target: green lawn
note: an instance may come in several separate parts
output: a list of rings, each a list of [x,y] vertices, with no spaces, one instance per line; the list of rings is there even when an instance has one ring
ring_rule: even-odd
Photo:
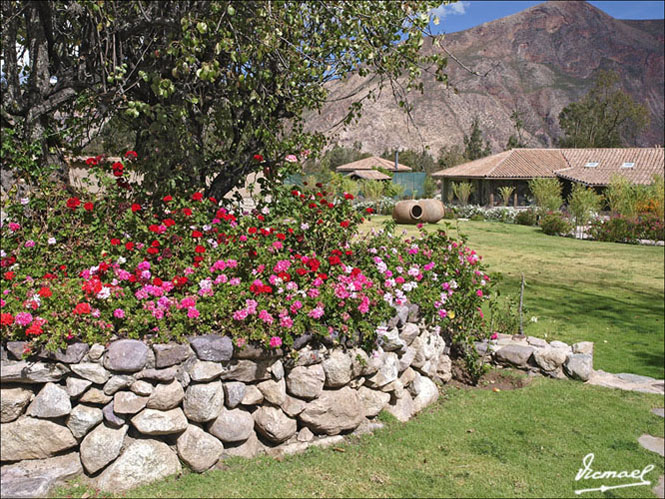
[[[579,240],[545,235],[538,228],[492,222],[456,221],[442,221],[435,225],[426,225],[427,231],[447,226],[451,235],[462,233],[468,237],[468,244],[479,253],[492,272],[500,272],[504,277],[499,287],[502,295],[519,293],[521,273],[525,275],[527,286],[525,292],[525,333],[550,340],[556,339],[570,343],[587,340],[595,343],[594,368],[612,372],[630,372],[662,379],[664,374],[664,281],[664,248]],[[365,228],[379,227],[388,217],[375,217]],[[409,234],[415,235],[418,230],[413,226],[404,226]],[[530,322],[533,316],[538,322]]]
[[[656,482],[663,469],[663,459],[639,447],[637,439],[643,432],[663,437],[663,420],[649,412],[651,408],[662,405],[662,397],[588,386],[578,382],[536,378],[526,388],[512,391],[462,390],[448,386],[439,401],[406,424],[390,421],[383,430],[333,449],[310,449],[302,455],[286,457],[282,462],[266,457],[249,460],[236,459],[225,461],[229,468],[200,474],[186,474],[178,479],[172,478],[126,493],[129,497],[574,497],[574,490],[623,483],[627,480],[574,480],[584,456],[594,452],[594,470],[635,470],[652,464],[656,467],[644,478]],[[653,497],[649,487],[642,486],[629,489],[615,489],[609,496],[591,492],[581,497]],[[96,493],[81,486],[58,490],[61,497]]]

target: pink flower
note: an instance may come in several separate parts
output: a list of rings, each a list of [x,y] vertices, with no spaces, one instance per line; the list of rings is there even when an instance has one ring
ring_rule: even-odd
[[[25,247],[27,248],[31,248],[35,246],[35,241],[31,240],[29,240],[25,242]]]
[[[246,343],[246,339],[242,338],[237,338],[236,341],[236,345],[238,348],[242,348]]]
[[[190,308],[195,306],[196,302],[194,298],[192,297],[187,297],[182,299],[180,303],[180,307],[185,308]]]
[[[30,313],[26,312],[19,312],[15,317],[15,322],[20,325],[23,326],[27,326],[33,321],[33,317]]]
[[[17,231],[20,229],[20,225],[16,223],[12,222],[11,221],[8,225],[10,230],[13,232]]]
[[[150,269],[150,263],[147,261],[142,261],[142,262],[138,264],[137,268],[141,271],[145,271]]]
[[[496,332],[492,334],[490,338],[492,340],[496,340],[498,338],[498,334]]]
[[[280,326],[284,328],[289,329],[293,326],[293,321],[290,317],[285,315],[280,317]]]
[[[317,319],[321,318],[324,314],[324,310],[321,303],[316,305],[318,306],[309,312],[308,316],[312,318]]]
[[[282,344],[282,339],[276,336],[272,336],[270,340],[270,346],[273,348],[277,348],[281,346]]]
[[[259,318],[268,324],[272,324],[274,320],[272,316],[264,309],[262,309],[259,313]],[[280,343],[281,345],[281,341],[280,339]]]
[[[296,314],[298,310],[300,310],[303,306],[302,302],[298,300],[296,300],[290,307],[290,309],[291,313]]]
[[[233,319],[239,321],[243,320],[247,317],[248,313],[246,309],[241,309],[236,311],[235,311],[233,315]]]
[[[290,154],[285,157],[285,161],[292,163],[294,163],[298,161],[296,156],[294,154]]]
[[[482,290],[478,289],[476,292],[477,296],[482,297],[483,295],[483,294]]]
[[[190,309],[189,307],[187,314],[188,318],[192,319],[194,318],[198,318],[200,314],[198,310],[195,308],[191,307]]]

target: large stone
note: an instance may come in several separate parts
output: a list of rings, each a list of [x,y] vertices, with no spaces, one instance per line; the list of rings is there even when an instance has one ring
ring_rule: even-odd
[[[86,436],[81,443],[80,450],[81,461],[84,467],[89,474],[93,474],[100,470],[117,458],[120,453],[128,430],[128,425],[117,429],[111,428],[101,424]]]
[[[415,411],[413,400],[408,391],[405,391],[402,397],[392,400],[384,409],[391,414],[397,419],[402,422],[408,421],[413,415]]]
[[[400,333],[400,337],[407,345],[411,345],[412,341],[421,333],[419,328],[416,324],[408,322],[410,323],[405,324]]]
[[[325,373],[323,367],[319,364],[307,366],[299,366],[295,367],[287,374],[286,379],[287,388],[290,394],[307,400],[316,398],[322,392],[325,381]]]
[[[263,406],[253,413],[254,421],[257,429],[261,434],[273,443],[280,443],[285,441],[297,432],[297,424],[296,420],[290,418],[280,409],[276,407]]]
[[[88,352],[90,347],[84,343],[73,343],[75,344],[68,345],[65,351],[59,350],[55,352],[55,359],[60,362],[68,364],[72,364],[79,363]]]
[[[665,439],[646,434],[643,434],[639,437],[638,442],[641,447],[645,448],[645,449],[658,454],[662,457],[665,457]]]
[[[69,371],[64,364],[59,364],[38,362],[16,361],[3,361],[0,365],[0,383],[38,383],[57,382]]]
[[[567,343],[556,340],[553,341],[549,343],[552,348],[560,348],[570,352],[572,350],[571,348]]]
[[[219,377],[224,370],[221,364],[217,362],[196,360],[188,367],[187,371],[192,381],[199,382],[211,381]]]
[[[448,355],[442,355],[439,359],[439,361],[436,373],[442,382],[446,383],[452,379],[452,361]]]
[[[83,393],[92,385],[92,381],[87,380],[85,379],[77,378],[73,376],[68,376],[66,380],[66,389],[68,393],[71,398],[77,398]]]
[[[153,346],[153,350],[155,353],[155,368],[164,368],[179,364],[187,360],[192,355],[192,351],[188,345],[173,343],[166,344],[157,344]]]
[[[530,336],[526,338],[526,340],[528,345],[533,346],[539,348],[545,348],[549,346],[547,342],[543,339]]]
[[[17,461],[27,459],[41,459],[50,457],[60,452],[76,446],[77,442],[69,429],[52,421],[27,417],[22,417],[15,421],[0,425],[0,461]]]
[[[12,357],[18,360],[23,360],[24,351],[26,353],[29,346],[29,344],[27,341],[10,341],[6,343],[7,350],[12,356]]]
[[[123,391],[115,393],[114,397],[114,403],[113,407],[114,413],[123,415],[128,414],[135,414],[145,408],[149,399],[148,397],[139,396],[132,392],[128,391]]]
[[[417,374],[415,370],[409,367],[410,368],[405,369],[403,373],[400,375],[399,380],[402,384],[405,387],[409,386],[411,383],[415,378]]]
[[[256,360],[258,361],[240,359],[231,361],[226,367],[226,369],[220,376],[222,380],[239,381],[248,383],[270,379],[271,375],[268,369],[273,363],[273,361],[265,360]]]
[[[496,361],[501,364],[506,364],[518,367],[526,367],[535,349],[534,347],[521,345],[507,345],[496,351],[495,356]]]
[[[31,390],[20,387],[15,387],[11,388],[4,388],[0,389],[0,422],[3,423],[11,422],[20,416],[27,405],[33,396],[33,392]]]
[[[328,357],[323,360],[322,365],[325,375],[325,386],[329,388],[336,388],[341,387],[349,383],[352,378],[352,367],[353,363],[350,354],[338,349],[332,351]]]
[[[277,406],[281,405],[286,399],[286,384],[284,379],[277,381],[271,379],[259,383],[257,386],[262,393],[266,401]]]
[[[241,402],[242,405],[257,405],[262,403],[264,399],[262,392],[258,389],[256,385],[246,385],[246,389],[245,394]]]
[[[536,364],[543,370],[549,372],[553,372],[560,368],[567,358],[567,352],[561,349],[545,347],[547,348],[540,348],[534,351],[533,358]]]
[[[233,355],[233,347],[231,339],[227,336],[209,335],[191,337],[189,341],[197,356],[201,360],[207,361],[224,362],[230,360]]]
[[[300,442],[310,442],[314,439],[314,435],[309,428],[305,427],[304,427],[298,432],[297,436],[297,440]]]
[[[64,485],[66,481],[79,476],[83,471],[78,453],[74,452],[63,455],[45,459],[27,460],[10,465],[2,466],[0,473],[0,488],[3,498],[38,497],[48,497],[52,495],[53,488],[58,485]]]
[[[306,406],[306,402],[291,396],[287,395],[284,401],[280,406],[283,411],[290,417],[295,417],[303,411]]]
[[[395,351],[404,349],[406,345],[405,341],[400,338],[398,329],[394,327],[378,334],[379,342],[384,350],[385,351]]]
[[[358,391],[358,397],[363,410],[363,415],[366,417],[374,417],[390,402],[390,394],[380,391],[370,389],[362,385]]]
[[[60,386],[53,383],[47,383],[40,391],[27,409],[27,415],[40,418],[56,418],[68,415],[71,411],[71,405],[70,398],[65,389]]]
[[[80,439],[84,437],[88,432],[103,420],[103,414],[102,410],[96,407],[87,406],[82,404],[77,404],[72,410],[67,420],[67,426],[73,434],[75,438]]]
[[[126,423],[126,417],[116,414],[113,409],[114,403],[112,401],[103,407],[102,411],[104,420],[109,426],[114,428],[118,428],[122,426]]]
[[[238,406],[243,400],[245,396],[246,392],[246,385],[241,382],[224,382],[225,403],[227,408],[232,409]]]
[[[84,362],[86,363],[74,364],[70,366],[73,372],[86,379],[96,384],[104,384],[110,378],[110,373],[100,365],[96,363],[92,363]]]
[[[153,385],[143,380],[138,380],[131,383],[130,390],[138,395],[143,396],[150,396],[154,391]]]
[[[222,455],[224,448],[221,442],[216,438],[194,425],[189,425],[186,431],[179,436],[176,443],[178,454],[183,462],[187,464],[194,472],[203,472],[215,465]]]
[[[411,365],[416,368],[422,368],[428,360],[435,359],[442,355],[445,349],[445,342],[438,334],[426,332],[415,338],[411,345],[416,351],[414,358]]]
[[[254,419],[250,413],[241,409],[235,409],[229,410],[224,408],[219,415],[208,427],[208,432],[215,436],[223,442],[228,443],[242,442],[249,438],[253,433],[254,425]]]
[[[149,380],[164,383],[169,382],[176,378],[178,372],[178,368],[174,366],[168,368],[162,369],[153,369],[151,368],[143,370],[134,375],[135,379],[140,380]]]
[[[310,346],[312,345],[307,345],[298,351],[298,356],[295,362],[295,366],[307,366],[320,363],[322,362],[324,355],[326,351],[325,347],[315,349]]]
[[[439,396],[439,392],[435,383],[425,376],[422,376],[417,379],[420,386],[418,390],[418,395],[413,400],[413,413],[421,412],[420,411],[429,405],[437,401]]]
[[[593,370],[593,356],[586,354],[570,354],[564,364],[564,370],[567,376],[571,378],[583,381],[588,381]]]
[[[260,360],[266,360],[271,359],[270,365],[277,359],[282,357],[283,353],[282,349],[272,349],[268,350],[260,344],[248,343],[239,349],[235,349],[233,353],[233,358],[239,359]]]
[[[113,371],[128,372],[135,372],[139,371],[145,367],[148,361],[149,353],[149,347],[143,341],[128,339],[123,339],[112,342],[109,346],[104,358],[104,367]]]
[[[136,440],[95,480],[97,487],[103,490],[116,493],[159,480],[173,474],[179,474],[182,469],[176,453],[171,450],[167,444],[154,440]]]
[[[398,357],[396,353],[392,352],[386,352],[383,356],[383,363],[376,374],[367,380],[367,386],[374,388],[379,388],[390,383],[398,378]]]
[[[409,314],[409,307],[406,305],[401,305],[396,307],[395,306],[397,314],[398,320],[397,326],[401,327],[403,326],[407,323]]]
[[[251,459],[265,452],[265,448],[253,431],[248,439],[240,445],[234,446],[225,446],[222,457],[224,459],[232,457],[239,457]]]
[[[316,433],[331,435],[335,435],[347,430],[355,429],[362,421],[364,417],[364,409],[356,391],[348,387],[337,390],[326,390],[322,392],[319,398],[307,404],[305,410],[298,415],[299,420]]]
[[[360,348],[354,348],[349,351],[349,356],[352,362],[351,373],[352,378],[356,378],[362,375],[363,376],[374,374],[374,372],[369,372],[368,368],[369,364],[369,357],[367,353]]]
[[[105,405],[113,399],[113,397],[104,393],[100,388],[92,387],[87,390],[79,400],[80,403],[85,403]]]
[[[185,394],[181,384],[177,380],[173,380],[170,384],[160,384],[154,389],[147,402],[147,407],[153,409],[164,410],[168,410],[178,406],[184,398]]]
[[[161,411],[153,409],[145,409],[131,419],[132,424],[140,433],[148,435],[164,435],[183,432],[187,427],[188,423],[184,413],[179,407],[168,411]]]
[[[212,383],[202,384],[194,384],[189,386],[186,391],[183,403],[183,408],[188,419],[195,422],[206,422],[216,418],[220,413],[224,405],[224,393],[221,381],[217,381]]]
[[[113,395],[120,390],[127,388],[134,382],[134,377],[127,375],[115,375],[111,376],[104,386],[103,390],[105,394],[109,395]]]

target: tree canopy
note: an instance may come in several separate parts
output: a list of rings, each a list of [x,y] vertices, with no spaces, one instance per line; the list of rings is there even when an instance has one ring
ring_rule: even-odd
[[[487,140],[483,146],[483,134],[480,128],[479,118],[477,116],[473,118],[471,129],[468,137],[465,133],[463,140],[465,148],[464,156],[467,160],[472,161],[487,156],[491,154],[491,147]]]
[[[600,71],[595,80],[593,87],[579,102],[574,102],[565,107],[559,115],[560,126],[565,135],[560,141],[560,147],[583,148],[602,148],[623,147],[633,145],[636,137],[649,123],[649,115],[645,106],[638,103],[620,87],[618,73],[610,71]]]
[[[139,0],[11,1],[2,2],[2,126],[24,141],[40,141],[43,160],[54,161],[68,151],[77,152],[113,117],[134,133],[145,190],[157,197],[169,189],[207,186],[207,194],[221,198],[250,172],[262,168],[268,177],[275,175],[288,155],[320,150],[326,139],[321,134],[304,132],[303,111],[320,109],[328,98],[327,83],[356,73],[373,83],[354,95],[344,121],[349,122],[358,117],[364,102],[376,96],[380,88],[388,84],[402,102],[409,90],[422,89],[421,74],[427,67],[443,82],[446,58],[438,54],[424,55],[419,53],[430,19],[429,10],[441,2],[227,1],[143,1]]]

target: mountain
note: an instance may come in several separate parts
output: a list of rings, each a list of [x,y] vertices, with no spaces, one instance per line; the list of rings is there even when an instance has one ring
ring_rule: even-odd
[[[514,130],[510,116],[515,109],[524,113],[525,136],[530,147],[552,147],[561,133],[557,118],[563,107],[579,99],[591,88],[595,74],[601,69],[617,71],[622,85],[638,102],[645,104],[650,113],[651,125],[638,137],[637,146],[662,145],[664,140],[664,25],[662,20],[617,20],[586,2],[565,2],[540,3],[516,14],[463,31],[445,35],[440,43],[462,64],[482,76],[475,76],[449,57],[448,71],[450,86],[457,88],[458,94],[424,72],[424,93],[413,92],[408,96],[414,107],[412,114],[417,128],[408,122],[402,109],[398,107],[389,88],[384,90],[377,101],[365,104],[360,121],[344,130],[332,129],[344,114],[348,100],[334,101],[357,88],[369,88],[369,84],[355,75],[342,82],[330,82],[331,100],[319,113],[312,113],[307,120],[307,129],[323,131],[344,146],[360,141],[366,151],[376,154],[399,147],[420,150],[425,144],[436,157],[440,146],[462,144],[463,135],[469,132],[474,116],[479,116],[482,129],[494,152],[502,151]],[[423,46],[424,51],[440,50],[430,37]]]

